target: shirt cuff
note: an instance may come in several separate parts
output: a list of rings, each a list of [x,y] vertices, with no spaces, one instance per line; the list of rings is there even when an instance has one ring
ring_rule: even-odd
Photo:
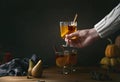
[[[101,38],[102,38],[106,37],[114,32],[119,29],[120,29],[119,25],[120,27],[120,4],[117,6],[107,15],[99,22],[94,26],[95,30],[96,30]]]

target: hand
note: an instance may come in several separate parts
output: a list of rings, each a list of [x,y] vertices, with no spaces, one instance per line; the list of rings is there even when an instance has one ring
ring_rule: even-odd
[[[97,32],[94,28],[90,29],[79,30],[73,33],[66,35],[65,40],[68,45],[72,47],[82,48],[87,46],[91,44],[95,41],[100,38]],[[76,39],[73,39],[71,38],[76,37]]]

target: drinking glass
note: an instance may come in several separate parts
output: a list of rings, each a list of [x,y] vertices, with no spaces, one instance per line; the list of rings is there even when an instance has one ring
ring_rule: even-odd
[[[72,50],[70,49],[66,49],[60,52],[56,52],[56,64],[57,66],[62,68],[62,74],[68,74],[72,72],[76,71],[75,65],[77,64],[77,50],[73,49]]]
[[[69,56],[66,54],[64,54],[64,51],[60,51],[62,52],[57,52],[55,53],[56,57],[56,65],[61,68],[62,68],[62,69],[61,73],[64,74],[68,74],[69,73],[68,64]]]
[[[71,53],[70,54],[70,58],[71,64],[70,62],[71,68],[71,72],[75,72],[76,70],[76,66],[77,62],[78,54],[76,49],[72,49]]]
[[[77,29],[77,22],[69,21],[61,21],[60,24],[60,34],[62,39],[65,39],[65,35],[68,34],[69,34],[76,31]],[[67,46],[67,42],[66,45],[62,45],[66,47]],[[75,39],[74,36],[73,39]]]

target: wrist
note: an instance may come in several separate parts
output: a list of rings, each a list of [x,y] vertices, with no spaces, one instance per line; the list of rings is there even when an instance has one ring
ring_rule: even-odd
[[[93,28],[89,30],[89,33],[93,39],[97,40],[101,38],[100,37],[96,30]]]

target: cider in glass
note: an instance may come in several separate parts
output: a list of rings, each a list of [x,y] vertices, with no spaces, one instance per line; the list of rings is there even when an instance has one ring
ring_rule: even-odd
[[[77,29],[77,22],[60,22],[60,34],[63,39],[64,39],[66,34],[69,34],[76,31]]]

